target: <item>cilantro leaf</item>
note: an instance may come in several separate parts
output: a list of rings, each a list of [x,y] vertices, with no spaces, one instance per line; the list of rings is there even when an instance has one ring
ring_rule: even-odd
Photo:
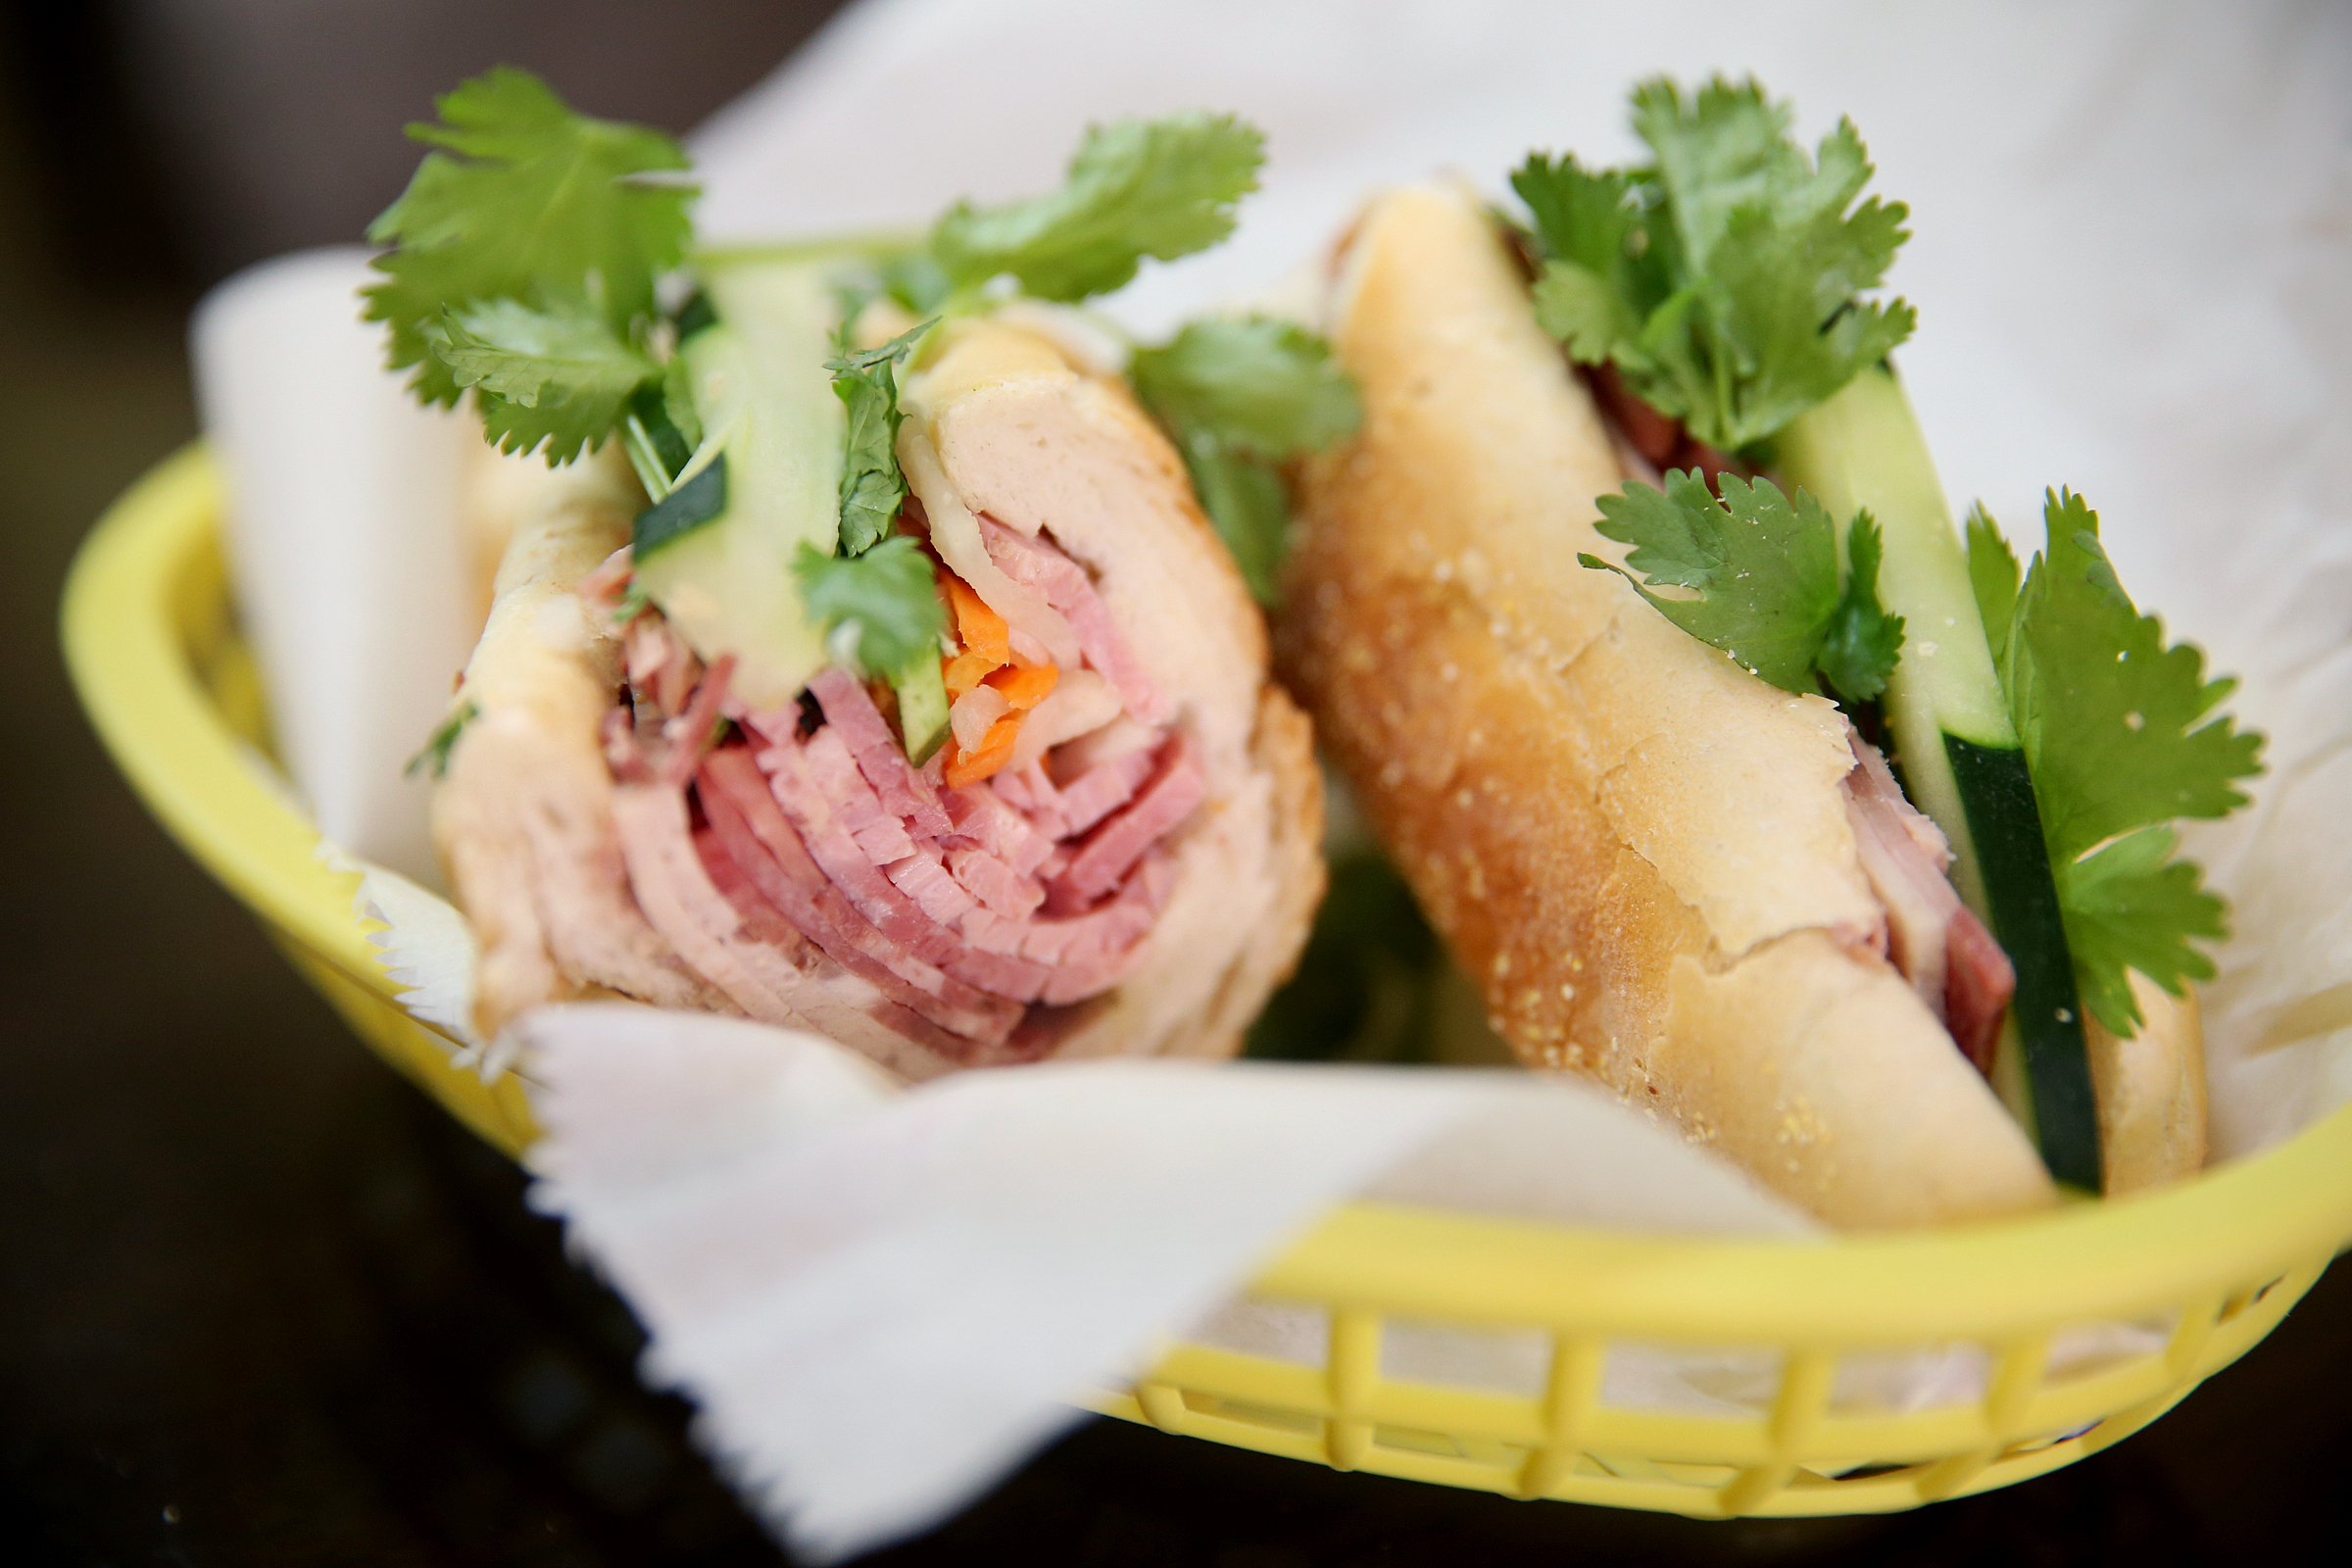
[[[1263,139],[1260,132],[1231,116],[1192,112],[1153,121],[1127,120],[1089,128],[1059,189],[1046,195],[980,210],[961,202],[939,220],[929,241],[933,259],[956,287],[974,287],[1003,272],[1014,275],[1029,295],[1069,303],[1118,288],[1133,278],[1145,257],[1167,261],[1206,248],[1232,232],[1234,203],[1256,188]]]
[[[1586,172],[1570,154],[1554,159],[1533,153],[1510,181],[1535,218],[1536,233],[1550,256],[1533,289],[1538,320],[1582,363],[1601,363],[1622,353],[1645,366],[1651,362],[1639,346],[1643,324],[1674,290],[1647,239],[1647,196],[1652,184],[1632,172]]]
[[[2166,645],[2160,621],[2139,614],[2118,581],[2098,540],[2096,515],[2079,496],[2061,490],[2045,501],[2046,543],[2017,587],[2015,560],[1980,509],[1971,518],[1971,573],[2031,775],[2084,1004],[2113,1032],[2129,1036],[2141,1020],[2123,972],[2134,967],[2176,993],[2182,977],[2208,978],[2213,968],[2187,940],[2224,935],[2222,904],[2202,891],[2194,864],[2169,861],[2176,842],[2166,824],[2180,817],[2219,817],[2245,802],[2231,782],[2258,772],[2262,737],[2212,713],[2234,682],[2205,679],[2202,656],[2192,645]]]
[[[1634,395],[1686,423],[1696,439],[1729,452],[1767,438],[1906,339],[1915,319],[1908,304],[1867,302],[1904,238],[1905,208],[1873,198],[1855,205],[1872,171],[1860,138],[1843,121],[1809,157],[1788,135],[1789,112],[1754,84],[1712,80],[1688,102],[1672,82],[1660,77],[1635,90],[1633,122],[1655,161],[1633,171],[1590,172],[1568,158],[1533,157],[1512,176],[1548,257],[1533,296],[1541,322],[1582,363],[1613,363]]]
[[[892,533],[906,492],[896,453],[896,440],[902,420],[894,368],[936,322],[936,318],[920,323],[871,351],[848,352],[826,363],[835,392],[847,408],[846,462],[840,485],[840,551],[843,556],[860,556]],[[845,316],[842,330],[845,340],[851,320]]]
[[[2230,679],[2204,680],[2202,653],[2189,644],[2166,645],[2160,620],[2136,613],[2098,542],[2096,514],[2069,491],[2046,501],[2047,549],[2027,571],[2002,658],[2004,681],[2036,789],[2054,862],[2072,860],[2113,836],[2179,817],[2220,817],[2245,802],[2230,781],[2259,772],[2260,735],[2238,731],[2227,716],[2201,723],[2235,685]]]
[[[608,399],[613,361],[546,358],[547,374],[530,381],[530,401],[496,389],[483,344],[449,328],[453,315],[493,349],[514,351],[518,344],[485,327],[478,308],[506,300],[563,321],[597,320],[612,339],[643,355],[657,277],[682,262],[690,235],[688,187],[642,178],[688,167],[676,143],[659,131],[575,115],[535,75],[499,67],[438,99],[440,123],[412,125],[410,135],[432,146],[404,193],[368,229],[370,239],[395,246],[373,264],[386,277],[367,290],[367,318],[389,323],[391,368],[415,368],[411,388],[425,403],[453,404],[468,384],[494,434],[515,451],[547,441],[551,464],[603,441],[619,416]],[[460,354],[465,369],[445,357],[445,349]]]
[[[1279,571],[1288,544],[1290,505],[1287,487],[1276,466],[1298,455],[1326,448],[1355,433],[1363,412],[1355,387],[1321,337],[1295,324],[1266,318],[1202,319],[1189,323],[1167,344],[1135,352],[1128,372],[1138,397],[1170,433],[1187,465],[1197,496],[1258,601],[1275,604]]]
[[[1511,185],[1535,218],[1536,229],[1554,257],[1630,295],[1636,292],[1621,285],[1635,280],[1651,281],[1656,273],[1642,269],[1641,252],[1646,248],[1641,196],[1642,184],[1633,174],[1617,171],[1586,172],[1570,154],[1551,159],[1538,152],[1511,175]]]
[[[1226,545],[1251,595],[1269,609],[1279,602],[1279,573],[1289,548],[1290,497],[1282,475],[1272,465],[1204,436],[1182,443],[1181,449],[1197,495],[1215,531]]]
[[[1140,399],[1170,429],[1206,432],[1231,451],[1277,461],[1327,447],[1355,433],[1363,414],[1355,387],[1321,337],[1294,323],[1261,317],[1193,320],[1165,345],[1138,350],[1129,363],[1129,377]]]
[[[1616,361],[1623,371],[1651,368],[1655,363],[1640,346],[1642,319],[1628,305],[1621,292],[1591,268],[1554,259],[1546,263],[1533,287],[1532,300],[1540,325],[1567,348],[1577,363],[1595,364]]]
[[[2016,557],[1981,503],[1971,508],[1966,526],[1967,556],[1973,595],[1979,610],[1990,648],[1997,658],[2009,639],[2019,590],[2020,570]]]
[[[1904,636],[1904,618],[1887,613],[1877,597],[1877,579],[1883,552],[1880,529],[1867,510],[1857,514],[1848,531],[1848,567],[1839,599],[1830,617],[1814,666],[1846,702],[1866,702],[1880,697],[1899,660]]]
[[[448,310],[421,328],[435,358],[445,364],[457,385],[480,391],[487,433],[509,452],[531,450],[545,438],[550,464],[570,461],[595,430],[607,430],[619,421],[634,392],[662,375],[662,367],[612,330],[601,317],[577,303],[541,311],[512,299],[496,299]]]
[[[1670,471],[1664,492],[1634,482],[1598,502],[1604,517],[1595,527],[1603,536],[1633,546],[1623,575],[1668,619],[1772,684],[1792,692],[1815,692],[1815,662],[1839,602],[1834,523],[1817,500],[1800,489],[1793,503],[1766,478],[1749,483],[1726,472],[1720,505],[1696,469]],[[1635,572],[1645,574],[1649,584],[1696,590],[1695,597],[1668,599],[1653,593]],[[1617,569],[1586,554],[1579,561],[1589,567]]]
[[[871,674],[893,677],[920,657],[936,657],[947,620],[938,596],[934,564],[909,536],[894,535],[856,557],[830,556],[804,542],[792,566],[808,612],[816,622],[837,633],[846,630],[847,656]]]
[[[2171,828],[2152,825],[2115,840],[2089,856],[2053,866],[2070,950],[2083,1005],[2114,1033],[2129,1038],[2144,1020],[2128,983],[2127,970],[2136,969],[2178,997],[2186,980],[2210,980],[2217,972],[2210,958],[2187,944],[2190,937],[2219,941],[2228,934],[2223,900],[2202,889],[2199,868],[2191,861],[2171,859],[2178,841]]]

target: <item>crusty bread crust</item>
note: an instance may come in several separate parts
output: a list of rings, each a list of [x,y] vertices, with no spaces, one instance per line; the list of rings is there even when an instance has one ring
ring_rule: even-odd
[[[1367,424],[1353,445],[1308,464],[1281,656],[1383,840],[1486,1000],[1495,1027],[1532,1065],[1581,1069],[1728,1153],[1772,1188],[1840,1228],[1896,1228],[2046,1207],[2056,1195],[2029,1141],[1907,983],[1864,943],[1884,917],[1859,865],[1838,782],[1852,764],[1842,720],[1825,700],[1780,693],[1670,625],[1615,575],[1578,566],[1578,553],[1622,555],[1591,526],[1621,474],[1592,402],[1532,318],[1523,277],[1473,201],[1449,189],[1412,189],[1383,198],[1358,224],[1340,287],[1333,341],[1366,397]]]
[[[2192,1175],[2204,1166],[2207,1151],[2207,1091],[2199,1008],[2193,988],[2176,999],[2136,970],[2128,977],[2144,1021],[2134,1039],[2120,1040],[2092,1018],[2085,1021],[2088,1057],[2098,1106],[2106,1191],[2111,1197],[2141,1191]]]

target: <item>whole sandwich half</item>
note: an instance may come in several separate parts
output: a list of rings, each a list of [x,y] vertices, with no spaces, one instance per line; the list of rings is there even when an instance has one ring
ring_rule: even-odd
[[[1396,190],[1370,205],[1334,259],[1328,329],[1366,406],[1357,439],[1305,465],[1283,657],[1381,839],[1524,1061],[1591,1074],[1837,1226],[1890,1229],[2044,1208],[2064,1191],[2124,1193],[2196,1170],[2205,1151],[2201,1047],[2191,981],[2213,972],[2193,943],[2223,934],[2223,907],[2173,851],[2172,819],[2227,812],[2260,742],[2211,711],[2228,690],[2124,596],[2079,498],[2051,496],[2047,547],[2026,572],[1981,513],[1963,545],[1887,356],[1913,325],[1908,305],[1868,299],[1901,238],[1902,207],[1858,200],[1870,167],[1849,124],[1808,154],[1759,88],[1714,82],[1690,98],[1661,80],[1637,91],[1634,119],[1655,161],[1605,172],[1539,155],[1516,173],[1524,223],[1453,185]]]
[[[1229,548],[1194,496],[1193,466],[1249,476],[1294,454],[1283,412],[1251,407],[1248,441],[1222,416],[1232,365],[1276,362],[1320,409],[1304,425],[1345,429],[1354,401],[1315,339],[1272,321],[1205,322],[1134,360],[1160,399],[1148,414],[1093,327],[1065,308],[1228,232],[1232,203],[1254,185],[1258,136],[1230,119],[1197,114],[1090,131],[1063,190],[998,209],[956,208],[927,236],[871,244],[690,257],[682,155],[657,132],[576,117],[532,77],[497,71],[442,99],[436,152],[375,232],[395,243],[370,301],[425,398],[471,397],[491,439],[547,465],[486,462],[477,509],[504,539],[488,622],[427,759],[440,772],[432,822],[454,892],[482,944],[472,1024],[486,1042],[539,1002],[612,995],[819,1030],[908,1078],[1061,1054],[1226,1054],[1296,957],[1321,887],[1319,786],[1306,720],[1267,677],[1264,625]],[[1266,517],[1229,506],[1217,525],[1264,529]]]

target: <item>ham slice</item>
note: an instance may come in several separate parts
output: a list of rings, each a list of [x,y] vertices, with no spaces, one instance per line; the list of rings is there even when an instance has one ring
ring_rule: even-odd
[[[755,1016],[793,1020],[822,1002],[830,1030],[889,1028],[948,1060],[1012,1059],[1050,1034],[1015,1035],[1030,1004],[1060,1006],[1099,995],[1133,970],[1166,893],[1172,862],[1155,849],[1203,798],[1201,771],[1183,738],[1118,718],[1132,738],[1057,785],[1043,758],[962,789],[943,790],[907,760],[861,680],[836,667],[812,678],[808,702],[755,713],[729,702],[725,660],[676,695],[683,709],[664,719],[660,696],[608,713],[606,748],[621,785],[618,828],[635,895],[659,933],[732,1004]],[[1004,532],[1026,552],[1018,559],[1085,622],[1095,599],[1085,573],[1048,543]],[[645,674],[671,683],[685,660],[653,634]],[[737,716],[747,741],[710,748],[719,713]],[[822,971],[835,992],[853,988],[854,1007],[811,988],[808,975]],[[696,827],[681,783],[690,779],[706,821]],[[1105,664],[1124,657],[1123,645],[1095,644]]]
[[[927,1078],[950,1066],[1033,1059],[1034,1042],[980,1042],[953,1033],[853,975],[804,939],[739,869],[717,831],[705,826],[693,834],[694,848],[711,884],[741,917],[744,935],[803,953],[801,979],[787,999],[789,1011],[766,1020],[809,1027],[863,1050],[910,1079]]]
[[[891,943],[935,965],[948,961],[956,951],[953,936],[932,921],[889,880],[856,837],[857,828],[870,824],[881,808],[837,736],[821,729],[804,748],[782,743],[759,753],[758,760],[776,801],[826,876]]]
[[[1153,751],[1139,750],[1100,762],[1070,782],[1061,792],[1062,820],[1065,836],[1082,835],[1132,797],[1157,764]]]
[[[954,827],[941,841],[950,848],[969,845],[988,852],[1023,875],[1031,875],[1054,850],[1054,844],[993,790],[989,781],[982,782],[948,792],[943,799]]]
[[[1963,904],[1944,872],[1951,854],[1942,833],[1905,799],[1879,750],[1855,736],[1852,743],[1857,764],[1844,780],[1848,821],[1854,834],[1861,868],[1886,911],[1886,955],[1951,1033],[1959,1049],[1982,1069],[1988,1070],[2000,1023],[2015,986],[2014,968],[1979,918]]]
[[[1172,736],[1160,754],[1155,770],[1131,803],[1102,823],[1077,847],[1068,866],[1057,875],[1049,891],[1050,907],[1081,908],[1116,886],[1151,847],[1194,810],[1205,794],[1205,781],[1180,734]]]
[[[967,985],[908,952],[863,918],[825,875],[778,806],[746,748],[725,748],[707,759],[697,786],[707,812],[732,859],[790,923],[848,969],[874,984],[886,996],[957,1034],[985,1042],[1001,1041],[1018,1018],[1020,1007]]]
[[[949,852],[947,865],[956,882],[993,912],[1016,919],[1025,918],[1045,901],[1045,889],[1038,881],[1015,872],[1011,867],[983,850],[966,848]]]
[[[2001,948],[1978,917],[1963,906],[1947,930],[1944,1002],[1946,1022],[1959,1048],[1984,1074],[1990,1075],[2002,1019],[2015,988],[2015,970]]]
[[[952,825],[930,783],[909,764],[905,752],[860,681],[836,665],[819,672],[809,683],[809,691],[817,698],[829,726],[839,731],[860,770],[886,808],[906,821],[911,832],[922,837],[937,837]]]
[[[1069,833],[1059,790],[1040,762],[1032,762],[1023,766],[1005,769],[990,780],[1000,799],[1024,816],[1036,832],[1050,840],[1058,840]]]
[[[883,867],[893,884],[914,901],[933,919],[943,925],[953,925],[979,902],[952,876],[936,851],[914,855]]]
[[[692,843],[684,796],[675,786],[624,785],[614,793],[613,813],[634,895],[645,915],[689,964],[749,1016],[775,1019],[792,1015],[790,998],[802,979],[794,953],[805,946],[796,940],[788,946],[745,930],[743,918],[709,879]]]

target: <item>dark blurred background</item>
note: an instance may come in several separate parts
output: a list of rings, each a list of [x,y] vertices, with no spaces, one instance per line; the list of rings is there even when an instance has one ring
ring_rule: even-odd
[[[776,0],[122,0],[13,5],[0,25],[0,657],[14,692],[11,760],[0,784],[0,1560],[32,1563],[757,1563],[781,1561],[687,1442],[688,1411],[633,1382],[637,1331],[620,1303],[564,1261],[559,1236],[524,1208],[519,1173],[461,1131],[352,1040],[230,901],[161,835],[108,766],[66,689],[54,635],[57,594],[75,541],[113,494],[194,433],[182,329],[199,292],[244,264],[296,246],[351,240],[399,190],[416,157],[398,130],[464,75],[498,61],[533,68],[590,111],[683,130],[763,75],[834,8]],[[2352,1276],[2337,1268],[2271,1340],[2145,1435],[2037,1484],[1891,1519],[1715,1525],[1497,1498],[1320,1470],[1101,1421],[1082,1428],[960,1521],[874,1561],[1294,1565],[1702,1562],[2299,1562],[2352,1455]]]

